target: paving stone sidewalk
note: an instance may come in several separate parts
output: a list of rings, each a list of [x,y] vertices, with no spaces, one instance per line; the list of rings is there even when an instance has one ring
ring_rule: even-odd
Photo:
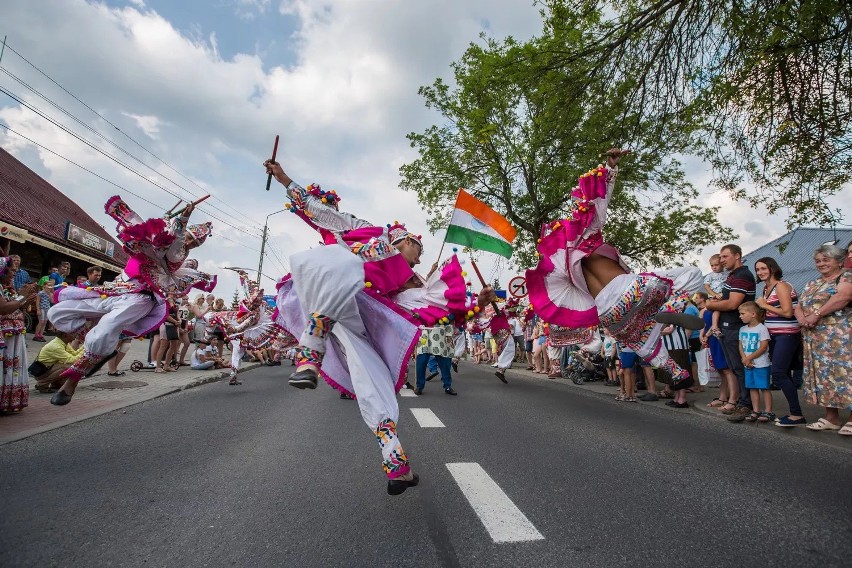
[[[0,445],[20,440],[24,438],[159,397],[204,384],[221,380],[228,375],[228,371],[217,370],[199,371],[184,367],[175,372],[155,373],[151,370],[131,371],[130,366],[134,360],[147,361],[148,340],[134,340],[126,356],[119,365],[119,371],[126,371],[124,376],[116,377],[108,376],[106,366],[93,376],[80,382],[71,403],[65,406],[50,405],[51,394],[42,394],[33,389],[34,381],[30,381],[29,405],[19,412],[0,415]],[[28,361],[33,362],[44,343],[35,342],[28,336]],[[241,372],[257,367],[260,363],[242,363]],[[188,362],[192,347],[185,358]]]
[[[756,428],[780,435],[801,438],[852,451],[852,436],[841,436],[832,431],[816,432],[809,430],[803,426],[788,428],[779,427],[771,423],[727,423],[726,416],[716,409],[707,406],[719,393],[718,387],[705,387],[705,392],[689,393],[687,400],[690,405],[689,409],[677,409],[666,405],[666,398],[655,402],[619,403],[632,406],[643,405],[651,405],[672,412],[699,413],[708,417],[726,422],[731,428]],[[506,377],[511,383],[514,376],[549,381],[554,381],[572,387],[615,399],[619,388],[605,385],[601,380],[577,385],[568,379],[549,379],[543,375],[526,370],[526,363],[515,363],[512,369],[506,372]],[[801,390],[799,390],[799,399],[803,414],[810,424],[825,415],[822,407],[805,402]],[[784,394],[780,391],[773,391],[773,408],[776,415],[780,417],[788,413],[789,408]],[[663,392],[664,384],[657,382],[658,392]],[[841,418],[848,419],[847,414],[841,411]],[[487,363],[481,363],[479,367],[486,367]],[[646,392],[638,391],[637,396]]]

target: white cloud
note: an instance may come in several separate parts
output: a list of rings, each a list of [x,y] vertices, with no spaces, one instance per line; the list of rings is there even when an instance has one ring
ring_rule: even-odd
[[[159,138],[159,128],[161,123],[160,119],[155,116],[146,116],[131,114],[133,113],[122,112],[123,115],[133,119],[140,130],[141,130],[150,138],[155,140]]]

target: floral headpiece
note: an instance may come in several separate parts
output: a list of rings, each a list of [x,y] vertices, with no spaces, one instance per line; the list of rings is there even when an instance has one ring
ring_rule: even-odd
[[[394,220],[394,224],[387,224],[389,239],[390,243],[394,245],[408,238],[420,245],[422,251],[423,247],[422,240],[422,236],[411,233],[406,229],[405,225]]]
[[[323,203],[335,208],[336,209],[341,198],[337,195],[335,190],[326,191],[322,189],[320,185],[315,183],[309,184],[306,189],[306,193],[320,199]]]
[[[212,222],[206,222],[202,224],[191,225],[187,228],[187,232],[199,246],[205,242],[206,238],[212,234]]]

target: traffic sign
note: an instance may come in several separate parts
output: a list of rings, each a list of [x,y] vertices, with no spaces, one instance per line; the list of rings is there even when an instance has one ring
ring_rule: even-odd
[[[527,296],[528,292],[525,278],[521,276],[516,276],[511,279],[508,284],[508,290],[511,295],[516,298],[523,298]]]

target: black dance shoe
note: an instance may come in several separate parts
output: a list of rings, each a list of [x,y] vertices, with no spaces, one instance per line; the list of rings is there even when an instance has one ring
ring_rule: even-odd
[[[301,389],[315,389],[317,386],[317,374],[314,370],[304,369],[294,372],[289,378],[288,383],[292,386]]]
[[[408,481],[397,478],[395,479],[388,480],[387,491],[389,495],[399,495],[406,491],[407,488],[417,486],[419,482],[419,475],[414,472],[412,480]]]

